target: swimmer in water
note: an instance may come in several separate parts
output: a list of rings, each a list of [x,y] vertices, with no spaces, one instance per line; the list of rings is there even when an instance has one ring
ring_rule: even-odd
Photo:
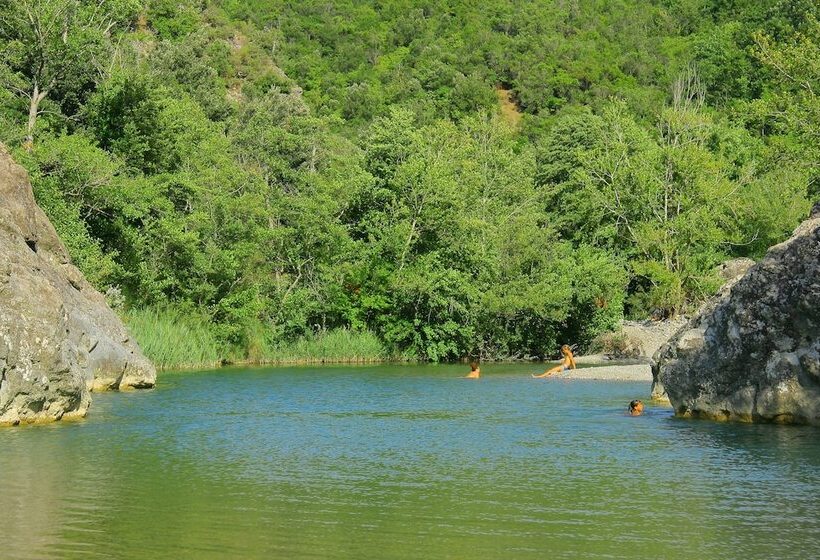
[[[642,400],[633,400],[629,403],[628,414],[632,416],[638,416],[642,414],[644,410],[644,406]]]
[[[470,363],[471,371],[464,378],[471,379],[476,379],[480,377],[480,371],[479,364],[474,361]]]
[[[576,364],[570,347],[566,344],[561,347],[561,352],[563,356],[561,364],[550,369],[541,374],[537,375],[533,374],[532,378],[542,378],[550,376],[557,373],[571,369],[576,369]]]

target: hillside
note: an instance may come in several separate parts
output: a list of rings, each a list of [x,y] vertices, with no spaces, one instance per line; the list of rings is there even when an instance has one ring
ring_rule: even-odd
[[[820,66],[820,7],[810,1],[624,0],[572,0],[553,2],[380,1],[168,0],[101,2],[51,0],[1,3],[0,136],[30,173],[36,196],[81,271],[120,311],[151,358],[168,365],[271,359],[323,341],[334,333],[361,358],[388,356],[439,360],[553,355],[563,341],[584,345],[625,317],[673,316],[693,309],[718,286],[715,267],[730,257],[761,258],[766,248],[785,239],[819,195]],[[170,333],[151,342],[151,332]]]

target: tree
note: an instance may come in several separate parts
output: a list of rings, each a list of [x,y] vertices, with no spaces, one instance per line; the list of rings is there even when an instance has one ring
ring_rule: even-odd
[[[780,147],[785,159],[807,170],[810,175],[809,195],[815,197],[820,196],[820,122],[820,27],[820,21],[812,16],[807,18],[804,32],[797,33],[791,40],[778,43],[768,36],[759,32],[755,37],[758,57],[765,66],[771,69],[775,76],[774,83],[777,87],[764,98],[763,105],[766,120],[773,129],[798,142],[783,141]]]
[[[80,95],[93,84],[97,76],[105,71],[102,64],[110,47],[110,35],[117,26],[129,21],[138,7],[137,0],[101,0],[97,2],[78,0],[0,0],[0,33],[6,43],[0,68],[6,86],[28,102],[28,112],[25,143],[29,146],[33,144],[37,119],[44,111],[42,102],[59,90],[64,98]]]

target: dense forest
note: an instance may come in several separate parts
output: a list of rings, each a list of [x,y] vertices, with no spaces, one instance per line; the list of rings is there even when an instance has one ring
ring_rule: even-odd
[[[815,0],[334,0],[0,0],[0,138],[30,172],[37,197],[83,272],[108,298],[159,365],[297,357],[394,357],[429,360],[552,356],[563,341],[585,345],[623,319],[685,314],[716,289],[716,266],[730,257],[757,257],[789,233],[820,195],[820,6]]]

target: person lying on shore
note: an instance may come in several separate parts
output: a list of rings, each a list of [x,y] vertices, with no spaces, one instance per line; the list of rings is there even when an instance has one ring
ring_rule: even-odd
[[[572,351],[569,345],[564,344],[561,348],[561,352],[563,356],[562,363],[538,375],[533,374],[532,378],[541,378],[550,376],[557,373],[571,369],[576,369],[576,365]]]
[[[465,377],[465,378],[472,379],[476,379],[480,377],[480,370],[479,366],[477,362],[472,362],[470,363],[471,371]]]
[[[635,399],[637,400],[633,400],[629,403],[628,414],[632,416],[638,416],[642,414],[644,409],[644,406],[641,400]]]

